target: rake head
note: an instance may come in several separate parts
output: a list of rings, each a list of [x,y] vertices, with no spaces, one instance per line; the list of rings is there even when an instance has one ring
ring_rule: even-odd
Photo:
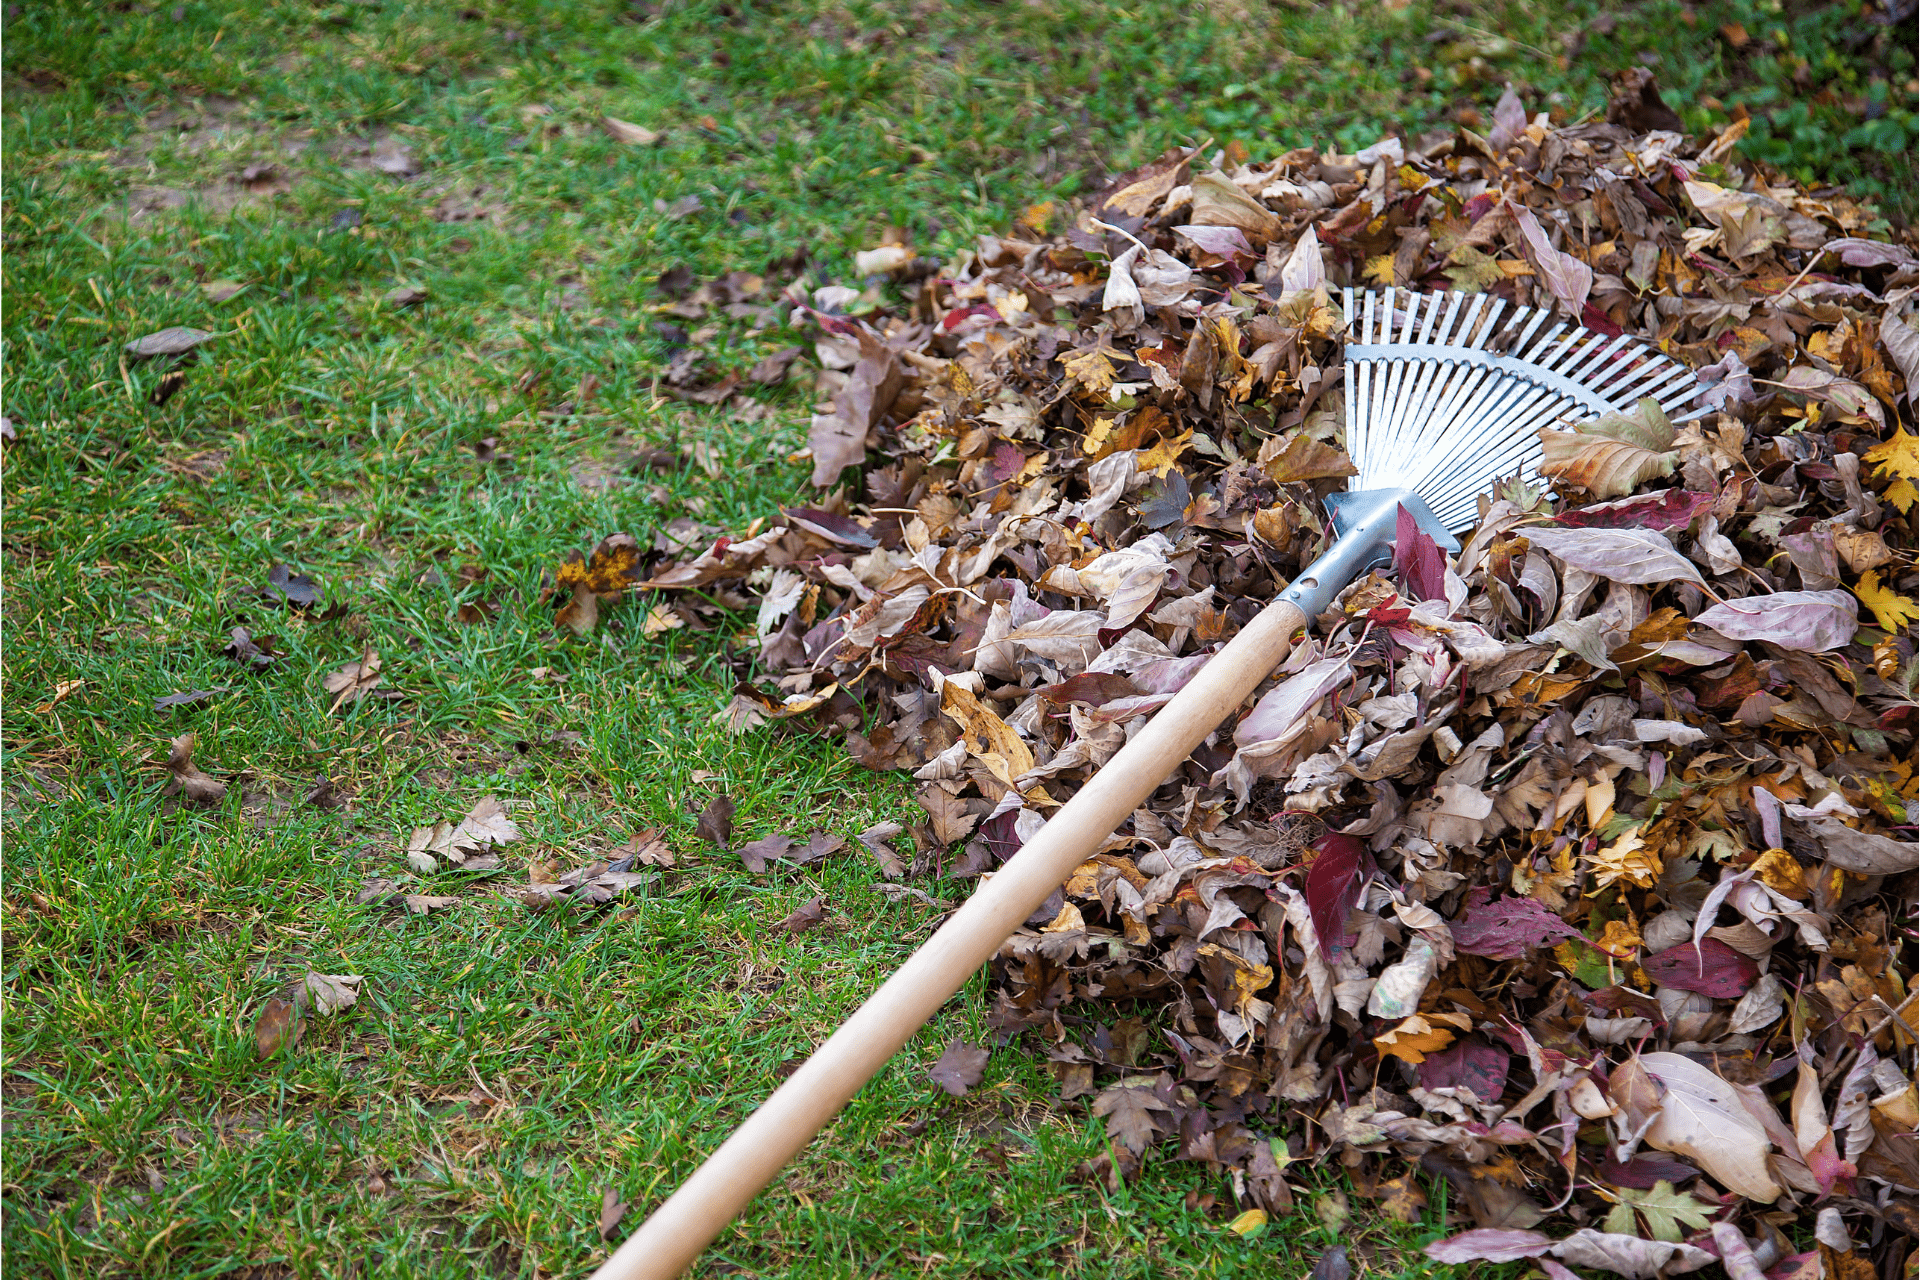
[[[1626,336],[1608,337],[1535,308],[1515,307],[1487,294],[1427,293],[1392,289],[1358,292],[1349,288],[1343,294],[1348,337],[1345,355],[1347,449],[1359,473],[1351,482],[1352,491],[1403,490],[1416,494],[1442,530],[1466,529],[1477,521],[1476,498],[1502,477],[1536,478],[1541,456],[1539,428],[1568,425],[1631,408],[1642,398],[1653,397],[1676,423],[1703,415],[1705,407],[1688,408],[1701,389],[1689,370]]]

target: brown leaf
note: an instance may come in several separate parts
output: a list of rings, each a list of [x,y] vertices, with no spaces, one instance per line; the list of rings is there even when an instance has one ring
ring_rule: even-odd
[[[127,343],[124,350],[135,361],[164,356],[179,356],[220,335],[213,332],[182,326],[177,326],[161,330]]]
[[[807,901],[782,920],[781,927],[793,934],[805,933],[818,925],[827,917],[823,899],[818,896]]]
[[[792,859],[798,865],[806,865],[820,860],[842,849],[847,844],[843,837],[834,834],[815,830],[810,833],[807,846]]]
[[[664,134],[612,116],[602,116],[602,123],[607,132],[617,141],[630,145],[648,147],[656,145],[664,140]]]
[[[696,835],[725,851],[732,833],[735,804],[728,796],[720,795],[709,801],[698,818],[696,826]]]
[[[929,1079],[952,1096],[963,1096],[982,1080],[989,1050],[954,1039],[948,1042],[941,1056],[928,1072]]]
[[[1357,470],[1344,450],[1303,435],[1296,435],[1285,441],[1284,447],[1276,448],[1282,437],[1271,437],[1262,447],[1257,461],[1269,478],[1278,483],[1292,483],[1357,475]]]
[[[256,1042],[256,1057],[263,1059],[271,1057],[298,1040],[297,1017],[293,1002],[277,994],[266,1002],[256,1022],[254,1031]]]
[[[616,1190],[609,1188],[604,1192],[598,1223],[599,1237],[604,1241],[611,1241],[628,1208],[627,1204],[621,1201]]]
[[[740,847],[737,852],[748,871],[758,875],[767,872],[767,859],[784,857],[793,842],[783,834],[773,834]]]
[[[335,694],[334,700],[328,709],[329,713],[335,712],[344,704],[356,702],[371,692],[382,683],[381,659],[370,645],[364,650],[362,658],[357,662],[347,664],[323,677],[322,684],[327,692]]]
[[[172,740],[167,765],[173,779],[165,790],[168,795],[183,795],[190,803],[203,806],[218,804],[225,797],[227,785],[198,770],[192,758],[196,735],[188,732]]]

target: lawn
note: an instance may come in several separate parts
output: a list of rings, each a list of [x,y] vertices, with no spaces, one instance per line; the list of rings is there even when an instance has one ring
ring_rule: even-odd
[[[738,529],[805,494],[811,348],[779,297],[795,281],[860,285],[852,254],[894,237],[937,260],[1174,145],[1205,141],[1262,155],[1306,141],[1350,147],[1487,113],[1506,83],[1567,119],[1605,111],[1607,72],[1644,61],[1692,128],[1750,110],[1749,154],[1879,199],[1889,221],[1913,218],[1913,18],[1887,27],[1868,4],[1275,5],[559,3],[237,2],[10,8],[5,30],[4,877],[4,1203],[8,1275],[583,1275],[602,1257],[606,1195],[630,1205],[616,1242],[910,951],[967,883],[918,878],[930,902],[887,892],[857,833],[916,815],[901,779],[860,769],[829,739],[721,724],[752,615],[703,632],[641,598],[611,606],[587,637],[557,627],[548,588],[565,556],[619,530],[664,548],[690,529]],[[1243,1238],[1232,1188],[1193,1164],[1161,1162],[1117,1192],[1079,1175],[1104,1133],[1019,1044],[996,1048],[978,1088],[950,1099],[925,1074],[951,1038],[988,1042],[978,979],[706,1256],[709,1275],[1300,1275],[1336,1241],[1376,1272],[1422,1274],[1418,1246],[1447,1229],[1443,1185],[1424,1224],[1373,1222],[1331,1169],[1302,1173],[1302,1214]],[[595,861],[649,831],[676,857],[601,910],[531,910],[506,890]],[[412,871],[408,835],[497,796],[523,832],[494,871]],[[736,802],[731,842],[823,830],[857,851],[757,876],[695,830],[720,795]],[[255,1023],[306,972],[362,975],[359,1000],[263,1058]],[[183,734],[225,795],[205,808],[169,793],[168,742]],[[124,344],[173,325],[215,332],[184,367],[129,356]],[[374,695],[338,705],[323,678],[373,650],[383,662]],[[360,897],[379,881],[456,901],[424,915]],[[276,565],[315,583],[303,608],[268,583]],[[732,373],[746,381],[719,406],[687,397]],[[802,934],[781,922],[817,897],[826,919]],[[784,382],[746,375],[798,345]],[[228,656],[240,627],[268,662]],[[661,136],[622,141],[607,116]]]

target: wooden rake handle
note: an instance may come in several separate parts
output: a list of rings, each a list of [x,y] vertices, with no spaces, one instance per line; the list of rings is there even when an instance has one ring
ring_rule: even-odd
[[[1270,604],[1218,654],[990,879],[649,1217],[596,1274],[596,1280],[668,1280],[679,1275],[923,1024],[1191,753],[1286,656],[1292,635],[1308,623],[1302,609],[1284,597]]]

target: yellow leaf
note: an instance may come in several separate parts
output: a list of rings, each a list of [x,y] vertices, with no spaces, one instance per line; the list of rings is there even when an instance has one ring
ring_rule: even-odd
[[[1765,851],[1752,865],[1751,869],[1767,887],[1785,896],[1796,899],[1804,899],[1810,894],[1801,865],[1793,855],[1785,850],[1776,848]]]
[[[1455,1038],[1454,1032],[1448,1028],[1433,1026],[1426,1017],[1415,1015],[1405,1019],[1392,1029],[1373,1039],[1374,1046],[1384,1056],[1396,1056],[1411,1064],[1419,1064],[1428,1053],[1437,1052],[1447,1047]]]
[[[1090,390],[1098,392],[1106,391],[1113,383],[1115,370],[1105,350],[1096,348],[1062,359],[1062,366],[1071,379]]]
[[[1178,459],[1190,446],[1194,432],[1190,428],[1177,436],[1163,440],[1152,448],[1140,454],[1136,461],[1137,470],[1143,471],[1152,470],[1157,477],[1164,477],[1176,464]]]
[[[942,688],[942,712],[962,728],[969,753],[982,762],[995,778],[1011,788],[1015,779],[1034,767],[1034,758],[1030,749],[1011,726],[982,704],[976,696],[957,682],[950,680]]]
[[[1920,480],[1920,438],[1902,428],[1888,440],[1867,451],[1864,457],[1866,461],[1878,463],[1874,475],[1882,478],[1897,477],[1910,481]]]
[[[1912,482],[1903,478],[1895,481],[1885,492],[1883,496],[1903,515],[1909,512],[1920,497],[1920,492]]]
[[[1392,286],[1394,282],[1394,254],[1382,254],[1367,259],[1363,273],[1365,280],[1384,286]]]
[[[1041,928],[1042,933],[1084,932],[1086,927],[1082,914],[1072,902],[1065,902],[1053,920]]]
[[[1624,832],[1611,844],[1589,855],[1585,859],[1595,871],[1596,887],[1590,897],[1617,881],[1624,880],[1640,888],[1651,888],[1663,870],[1662,860],[1655,852],[1646,848],[1639,834],[1641,828],[1635,827]]]
[[[1114,417],[1097,418],[1093,427],[1088,431],[1082,446],[1084,452],[1090,456],[1101,454],[1106,443],[1113,431],[1118,419]]]
[[[1242,1213],[1229,1224],[1229,1229],[1243,1237],[1250,1238],[1259,1233],[1268,1223],[1270,1217],[1265,1209],[1253,1208]]]
[[[1914,599],[1882,586],[1877,570],[1864,573],[1853,589],[1855,595],[1875,614],[1877,623],[1884,631],[1897,632],[1920,616],[1920,608],[1916,608]]]

